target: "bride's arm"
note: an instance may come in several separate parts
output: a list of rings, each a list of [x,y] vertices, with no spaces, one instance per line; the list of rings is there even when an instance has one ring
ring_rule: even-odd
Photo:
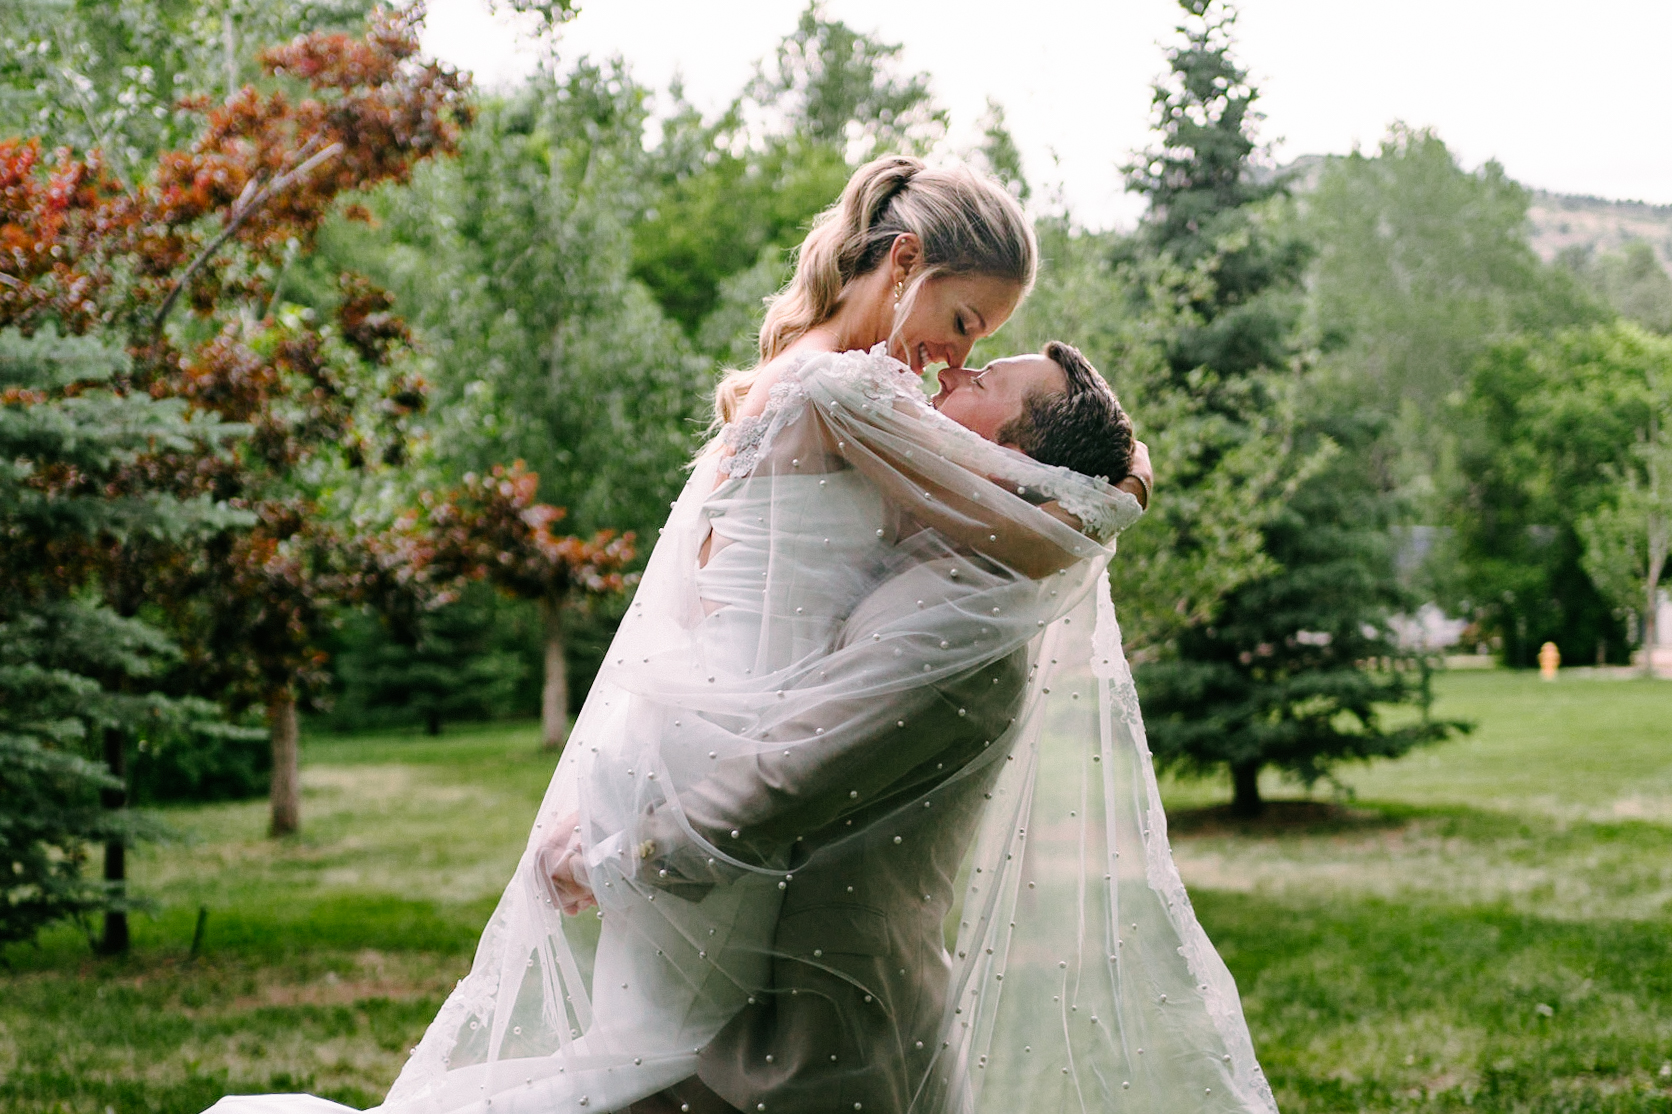
[[[1040,579],[1090,556],[1098,545],[1079,531],[1080,520],[1033,481],[1057,472],[958,426],[928,407],[916,385],[890,369],[894,361],[851,356],[809,363],[798,371],[792,388],[805,398],[766,448],[757,467],[784,472],[847,466],[865,476],[888,504],[905,517],[935,530],[956,547],[976,552],[1032,579]]]

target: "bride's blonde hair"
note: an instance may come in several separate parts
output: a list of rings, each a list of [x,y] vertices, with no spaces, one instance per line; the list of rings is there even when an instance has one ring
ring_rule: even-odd
[[[1032,286],[1037,264],[1037,246],[1031,227],[1016,200],[1001,185],[962,166],[933,169],[917,158],[895,155],[875,159],[854,172],[837,202],[818,216],[799,249],[795,274],[787,286],[770,300],[759,338],[760,361],[755,367],[728,371],[715,390],[715,423],[729,422],[758,375],[759,369],[808,331],[834,315],[845,284],[876,269],[885,260],[897,236],[912,232],[922,242],[923,264],[902,296],[895,322],[904,321],[921,283],[940,274],[982,274],[1015,281],[1025,291]]]

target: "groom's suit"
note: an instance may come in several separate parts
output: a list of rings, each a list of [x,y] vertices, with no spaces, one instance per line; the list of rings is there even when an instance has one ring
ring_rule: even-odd
[[[787,884],[776,931],[771,988],[753,1000],[701,1053],[698,1077],[707,1088],[742,1110],[904,1112],[926,1079],[948,1068],[936,1061],[950,967],[944,932],[958,871],[1007,751],[1026,687],[1027,651],[1014,640],[974,668],[893,693],[866,737],[820,736],[821,743],[794,748],[794,768],[737,767],[682,795],[687,818],[695,830],[722,842],[740,816],[755,821],[740,839],[757,847],[788,847]],[[971,635],[1011,577],[997,572],[984,585],[945,575],[944,567],[920,564],[887,581],[857,607],[843,635],[845,669],[900,672],[901,646],[924,649]],[[710,883],[695,850],[670,826],[663,828],[645,880],[694,898]],[[959,595],[982,601],[980,609],[956,605]],[[931,592],[942,606],[915,610]],[[826,709],[832,721],[853,721],[839,709]],[[899,637],[873,637],[892,626]]]

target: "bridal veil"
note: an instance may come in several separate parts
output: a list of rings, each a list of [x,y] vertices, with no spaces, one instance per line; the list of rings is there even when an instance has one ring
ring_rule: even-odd
[[[675,1087],[697,1079],[701,1093],[748,1112],[1274,1111],[1230,975],[1198,924],[1174,864],[1109,584],[1114,534],[1138,515],[1135,500],[1102,482],[1038,463],[982,440],[936,414],[904,367],[878,352],[812,356],[783,374],[764,414],[734,423],[694,468],[576,724],[517,869],[484,932],[470,971],[444,1004],[380,1109],[393,1114],[592,1114],[650,1101],[710,1110]],[[548,880],[554,855],[575,838],[599,908],[565,917]],[[252,1111],[267,1099],[224,1099],[225,1109]]]

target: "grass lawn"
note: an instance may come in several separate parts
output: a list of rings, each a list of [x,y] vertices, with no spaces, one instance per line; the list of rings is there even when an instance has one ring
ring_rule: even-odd
[[[1175,851],[1203,922],[1237,977],[1257,1047],[1283,1110],[1672,1111],[1672,683],[1570,678],[1548,685],[1532,675],[1488,672],[1441,676],[1439,714],[1477,721],[1475,734],[1391,764],[1345,771],[1345,804],[1282,802],[1260,826],[1225,820],[1221,785],[1168,784]],[[309,1090],[362,1106],[376,1102],[450,986],[466,970],[477,933],[513,865],[555,760],[537,750],[533,725],[456,730],[438,741],[391,735],[307,740],[304,752],[304,834],[289,841],[266,840],[264,802],[169,810],[166,817],[189,838],[138,853],[133,875],[156,909],[134,919],[135,952],[123,960],[94,959],[80,930],[67,927],[6,951],[0,978],[0,1111],[195,1114],[227,1090]],[[202,956],[187,955],[199,907],[209,910]],[[1274,780],[1272,798],[1299,796]]]

